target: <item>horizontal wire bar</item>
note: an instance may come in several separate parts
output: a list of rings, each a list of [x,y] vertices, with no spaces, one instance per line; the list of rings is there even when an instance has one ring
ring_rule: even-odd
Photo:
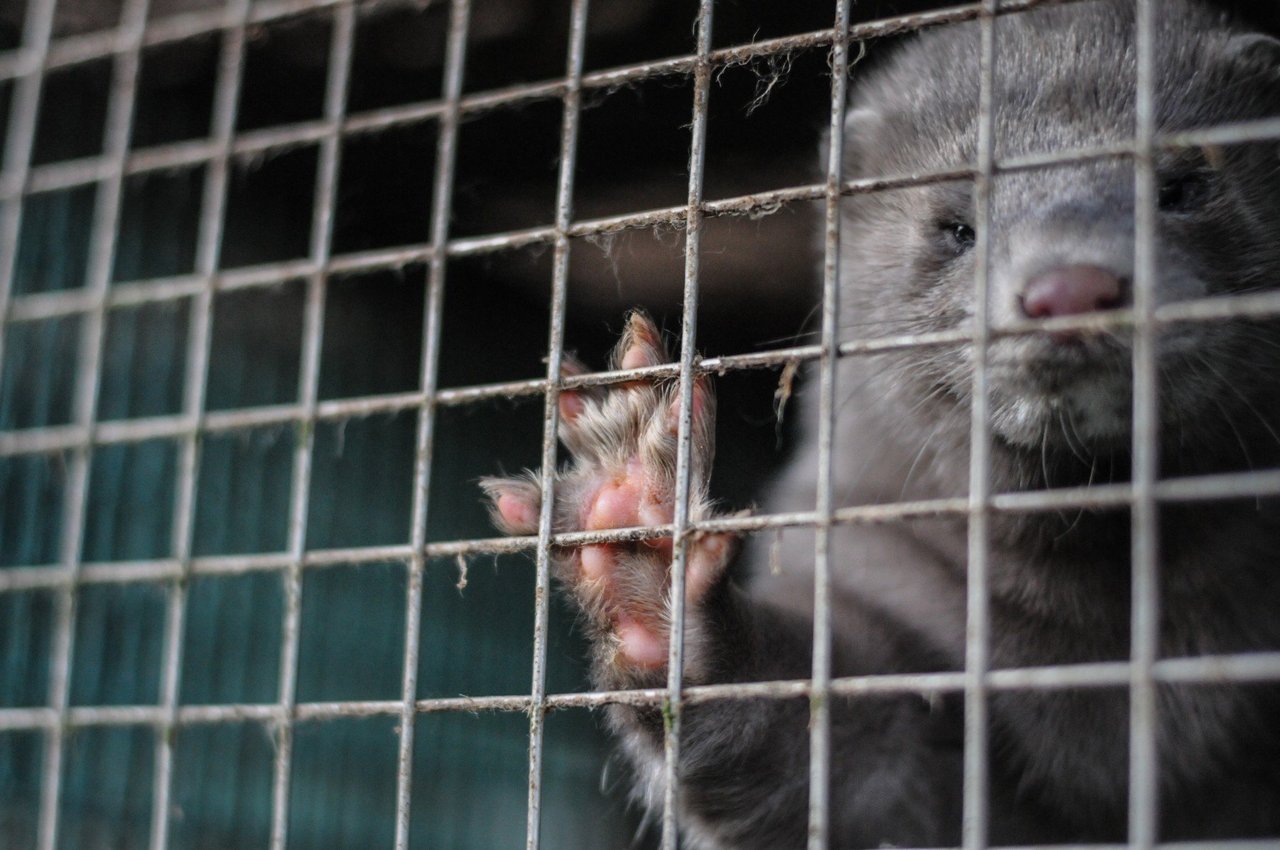
[[[143,48],[215,34],[234,27],[240,22],[240,17],[220,4],[214,9],[161,17],[147,23],[142,42]],[[60,38],[50,45],[48,68],[53,69],[109,58],[128,49],[128,37],[118,30],[112,29]],[[255,0],[247,23],[258,25],[311,12],[323,11],[341,0]],[[33,73],[33,62],[28,52],[22,49],[0,53],[0,81]]]
[[[85,563],[78,574],[56,565],[15,566],[0,569],[0,594],[64,587],[73,582],[82,584],[161,582],[183,577],[182,563],[171,558],[142,561]],[[1280,495],[1280,469],[1170,479],[1156,483],[1153,490],[1156,500],[1168,503]],[[1128,506],[1134,497],[1134,489],[1127,483],[995,494],[989,501],[994,512],[1015,513],[1073,509],[1118,508]],[[927,518],[963,517],[970,511],[967,498],[955,498],[844,507],[834,511],[833,522],[837,525],[875,524]],[[814,512],[732,516],[689,523],[689,533],[751,533],[786,528],[818,528],[822,522]],[[228,576],[288,569],[294,560],[285,552],[206,556],[190,559],[190,576]],[[304,553],[301,565],[307,569],[408,560],[416,554],[413,546],[406,544],[315,550]],[[431,559],[526,553],[536,549],[536,536],[481,538],[427,543],[421,554]],[[669,525],[555,533],[550,540],[556,546],[578,546],[606,543],[627,543],[672,536],[674,529]]]
[[[0,199],[70,188],[97,182],[110,175],[112,164],[99,157],[49,164],[32,169],[26,182],[0,172]],[[199,166],[219,155],[217,142],[198,139],[134,152],[126,159],[125,172],[129,175]],[[1280,117],[1167,135],[1156,139],[1157,146],[1172,149],[1268,140],[1280,137]],[[808,184],[702,202],[706,215],[768,212],[790,203],[822,200],[826,189],[822,184]],[[278,149],[319,143],[325,135],[325,123],[315,121],[246,133],[233,139],[232,154],[248,159]],[[1004,173],[1133,156],[1132,144],[1116,143],[1009,157],[995,162],[995,170]],[[670,206],[581,221],[569,227],[569,236],[585,236],[661,225],[680,226],[687,207]],[[973,178],[976,172],[971,166],[957,166],[913,174],[851,179],[842,183],[842,193],[857,194]],[[452,257],[546,242],[556,235],[555,227],[550,225],[451,241],[445,247]],[[359,270],[371,265],[424,261],[430,257],[431,245],[424,244],[334,258],[329,267],[335,271]],[[414,106],[400,115],[394,109],[348,119],[338,131],[345,136],[437,116],[443,109]],[[471,104],[475,112],[494,97]]]
[[[70,424],[0,432],[0,456],[54,453],[82,447],[92,435],[94,445],[189,437],[198,429],[203,434],[300,423],[310,415],[301,405],[277,405],[210,412],[201,417],[180,415],[100,422],[92,430]],[[410,411],[431,403],[445,407],[542,395],[548,387],[545,377],[440,390],[431,397],[415,392],[319,401],[314,417],[326,421]],[[1230,319],[1258,319],[1280,317],[1280,291],[1208,298],[1167,305],[1156,311],[1156,326]],[[1095,332],[1130,328],[1133,322],[1133,310],[1120,309],[1107,312],[1012,323],[1006,327],[992,329],[991,338],[1016,337],[1063,331]],[[840,344],[841,357],[876,355],[902,349],[971,344],[972,334],[966,329],[853,340]],[[702,374],[722,375],[731,371],[772,367],[816,359],[822,353],[819,345],[806,345],[760,352],[701,359],[695,367]],[[599,372],[563,379],[564,389],[611,385],[637,380],[672,379],[678,376],[678,364]],[[193,281],[193,296],[198,290],[198,282]]]
[[[328,258],[322,269],[303,259],[221,271],[211,283],[216,291],[271,286],[324,271],[334,275],[367,272],[431,261],[436,249],[425,243]],[[108,307],[121,307],[191,297],[203,291],[208,282],[201,276],[189,274],[113,285],[103,296]],[[826,188],[820,184],[810,184],[704,202],[703,211],[710,216],[769,213],[794,203],[821,200]],[[83,289],[60,292],[30,294],[13,299],[10,315],[11,321],[30,321],[92,311],[99,306],[99,299]],[[679,227],[687,213],[685,206],[673,206],[580,221],[569,228],[569,236],[586,238],[631,229],[664,226]],[[556,227],[549,226],[450,240],[444,250],[452,257],[470,256],[550,243],[556,238]],[[915,174],[850,180],[842,184],[842,193],[859,194],[973,178],[974,172],[968,168],[951,168]],[[1114,146],[1012,158],[997,165],[1000,171],[1023,170],[1131,154],[1130,148]],[[1280,137],[1280,118],[1235,126],[1236,131]],[[1208,143],[1218,137],[1214,133],[1232,128],[1219,129],[1168,137],[1188,146]],[[1117,311],[1104,321],[1113,322],[1117,314],[1132,322],[1130,311]]]
[[[146,25],[143,48],[217,34],[236,25],[240,19],[223,8],[157,18]],[[901,15],[855,24],[848,32],[849,40],[861,40],[898,34],[933,26],[975,19],[979,5],[974,3],[933,11]],[[54,69],[108,58],[128,48],[128,41],[118,30],[113,29],[61,38],[51,43],[47,66]],[[738,64],[773,53],[829,46],[833,31],[829,28],[713,50],[708,54],[712,64]],[[690,72],[697,57],[691,54],[584,74],[584,87],[606,87],[654,76]],[[327,10],[342,0],[256,0],[247,19],[250,25],[266,25],[281,19]],[[26,76],[39,68],[29,50],[0,51],[0,81]],[[1006,0],[1001,9],[1002,14],[1015,13],[1039,6],[1080,0]],[[536,89],[547,85],[564,86],[563,80],[528,84],[520,89]],[[559,89],[550,96],[560,96]]]
[[[57,190],[99,181],[111,173],[112,164],[103,156],[48,164],[32,169],[25,182],[0,171],[0,199],[22,194]],[[197,166],[220,155],[222,148],[216,139],[187,140],[130,152],[125,163],[126,175]],[[250,131],[236,135],[231,150],[234,157],[256,157],[272,150],[319,143],[334,130],[322,119]],[[1189,147],[1259,141],[1280,136],[1280,119],[1272,118],[1156,137],[1154,144],[1159,147]],[[344,118],[337,129],[339,136],[356,135],[439,118],[450,108],[448,102],[437,100],[378,109]],[[459,112],[466,117],[535,100],[563,97],[569,83],[565,79],[507,87],[465,96],[458,103]],[[709,62],[718,68],[738,65],[784,52],[829,46],[832,30],[823,30],[712,51]],[[613,88],[671,74],[691,74],[697,57],[685,56],[594,72],[583,76],[582,88]],[[972,5],[934,12],[902,16],[855,26],[850,31],[851,39],[865,39],[923,27],[974,19],[980,6]],[[1070,151],[1035,154],[994,163],[996,171],[1053,165],[1077,160],[1132,155],[1133,145],[1111,144]],[[1025,0],[1001,7],[1001,14],[1013,13],[1035,5],[1069,0]],[[804,195],[809,199],[821,199],[825,187],[813,185]],[[678,220],[686,207],[673,208],[671,220]],[[0,57],[0,79],[4,79],[4,57]],[[324,7],[332,5],[333,0],[325,0]]]
[[[1280,680],[1280,651],[1156,660],[1152,675],[1161,683],[1187,685],[1229,685]],[[1132,665],[1127,661],[1113,661],[988,670],[984,677],[985,687],[1000,691],[1037,691],[1088,688],[1126,688]],[[850,698],[895,694],[931,695],[963,692],[966,680],[965,672],[874,675],[832,678],[830,686],[832,694]],[[690,686],[683,691],[687,703],[704,703],[734,699],[778,699],[807,698],[811,692],[810,680],[784,680]],[[65,717],[68,727],[164,725],[171,717],[162,705],[72,706]],[[277,722],[283,710],[277,702],[178,706],[174,722],[177,727],[250,721]],[[319,722],[351,717],[398,716],[405,705],[400,699],[297,703],[294,716],[297,722]],[[598,707],[617,704],[644,706],[660,704],[667,695],[665,687],[631,690],[555,693],[545,696],[548,710]],[[416,713],[473,712],[526,712],[530,705],[530,695],[429,697],[413,702]],[[0,709],[0,731],[45,729],[58,722],[58,712],[45,707]]]
[[[1150,847],[1171,850],[1280,850],[1280,839],[1225,839],[1209,841],[1191,841],[1153,842]],[[1019,845],[990,844],[984,845],[988,850],[1133,850],[1133,844],[1083,843],[1067,844]],[[895,850],[927,850],[924,848],[895,847]],[[948,850],[948,848],[928,848],[928,850]]]

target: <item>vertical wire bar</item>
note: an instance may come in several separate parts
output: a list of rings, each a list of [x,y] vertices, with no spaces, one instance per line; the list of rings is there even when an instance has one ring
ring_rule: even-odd
[[[662,850],[677,850],[679,841],[677,818],[679,803],[679,768],[684,646],[685,596],[691,473],[693,396],[700,264],[700,247],[703,218],[703,185],[711,64],[709,60],[712,32],[713,0],[701,0],[697,20],[696,52],[689,166],[689,181],[685,233],[685,264],[679,373],[679,418],[677,439],[676,486],[673,522],[674,546],[671,574],[671,618],[667,694],[663,712],[666,725],[664,756],[664,805],[662,827]]]
[[[541,496],[536,572],[533,664],[529,713],[530,721],[526,850],[536,850],[540,843],[543,744],[546,712],[546,669],[550,592],[550,538],[554,513],[554,483],[557,460],[557,435],[559,420],[559,400],[571,243],[568,233],[573,217],[573,195],[578,144],[582,81],[589,0],[574,0],[572,6],[566,72],[557,194],[555,243],[547,365],[547,390],[545,396],[540,488]]]
[[[1156,215],[1153,141],[1155,132],[1154,59],[1155,4],[1147,0],[1138,0],[1136,9],[1135,224],[1133,388],[1133,458],[1132,481],[1134,497],[1131,522],[1131,645],[1130,688],[1129,841],[1133,848],[1151,848],[1157,839],[1157,692],[1152,669],[1157,655],[1159,642],[1157,507],[1153,491],[1158,475],[1158,419],[1157,410],[1155,310],[1155,255]]]
[[[110,171],[97,188],[91,229],[85,286],[95,305],[86,315],[82,327],[73,418],[89,437],[73,454],[65,499],[61,546],[63,567],[74,577],[59,595],[50,681],[50,705],[58,714],[58,722],[47,737],[37,843],[42,850],[52,850],[56,846],[72,663],[78,575],[82,560],[83,522],[86,510],[103,352],[103,342],[125,168],[136,95],[140,48],[147,11],[147,0],[129,0],[122,10],[121,33],[128,41],[129,47],[115,56],[103,138],[103,159],[110,164]]]
[[[309,257],[316,270],[309,276],[304,315],[302,357],[298,391],[303,416],[297,421],[288,534],[290,564],[284,574],[285,604],[281,637],[278,712],[276,718],[271,837],[271,850],[285,850],[289,813],[302,588],[302,563],[306,548],[310,487],[324,314],[342,126],[344,120],[354,36],[353,0],[343,0],[335,7],[324,104],[325,135],[321,141],[314,195]]]
[[[53,20],[55,0],[28,0],[22,48],[29,64],[25,73],[17,80],[6,132],[7,139],[2,172],[9,184],[4,187],[7,197],[0,205],[0,369],[3,362],[11,296],[16,272],[22,209],[36,130],[38,109],[45,71]]]
[[[815,543],[814,607],[810,726],[809,825],[808,850],[826,850],[829,844],[830,769],[830,697],[831,661],[830,550],[834,505],[833,453],[834,449],[839,314],[840,258],[840,203],[843,172],[844,124],[847,98],[850,0],[837,0],[830,61],[832,75],[828,156],[826,180],[819,431],[816,506],[817,529]]]
[[[975,211],[974,314],[972,351],[973,373],[971,419],[965,669],[965,710],[963,768],[962,841],[964,848],[981,848],[987,845],[989,811],[987,674],[990,636],[988,567],[989,551],[990,436],[988,388],[989,300],[991,212],[994,168],[994,119],[995,29],[999,0],[984,0],[980,20],[979,93],[974,207]]]
[[[395,850],[407,850],[409,845],[415,723],[423,576],[426,564],[425,548],[431,465],[433,457],[443,303],[447,258],[445,248],[448,238],[454,179],[462,84],[469,17],[469,0],[452,0],[442,96],[448,107],[440,119],[430,223],[433,252],[430,259],[425,305],[420,387],[425,403],[420,410],[416,438],[414,497],[411,538],[412,548],[406,594],[405,644],[399,731]]]
[[[168,847],[170,802],[172,795],[178,705],[187,599],[191,565],[204,402],[206,391],[214,284],[220,258],[232,142],[234,137],[245,44],[244,24],[250,7],[246,1],[231,7],[237,24],[224,32],[217,74],[211,133],[218,150],[206,165],[196,248],[195,269],[205,283],[192,305],[182,411],[192,424],[191,433],[183,440],[175,496],[173,539],[174,558],[181,564],[182,575],[169,586],[162,659],[161,700],[166,716],[157,728],[150,849],[163,850]]]

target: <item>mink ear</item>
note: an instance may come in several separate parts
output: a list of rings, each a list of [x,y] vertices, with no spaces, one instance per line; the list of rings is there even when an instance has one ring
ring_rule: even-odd
[[[850,108],[845,117],[843,137],[844,141],[844,164],[846,173],[861,173],[864,169],[866,157],[883,125],[883,116],[877,110],[866,107]],[[825,163],[826,144],[823,151]]]
[[[864,139],[874,134],[883,121],[881,114],[877,110],[867,107],[856,107],[848,111],[845,118],[845,135],[847,140],[851,137]]]
[[[1233,35],[1227,42],[1227,53],[1240,66],[1269,77],[1274,81],[1280,81],[1280,39],[1259,33]]]

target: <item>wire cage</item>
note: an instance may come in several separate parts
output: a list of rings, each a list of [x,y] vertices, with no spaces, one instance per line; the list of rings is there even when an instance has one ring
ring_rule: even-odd
[[[1130,693],[1130,846],[1156,844],[1155,714],[1160,683],[1280,681],[1280,653],[1165,659],[1157,654],[1156,509],[1163,502],[1280,495],[1280,469],[1162,481],[1155,462],[1155,331],[1165,323],[1280,315],[1275,291],[1156,307],[1152,299],[1154,148],[1280,140],[1280,118],[1161,138],[1152,122],[1151,32],[1156,0],[1134,0],[1140,35],[1136,135],[1125,145],[998,160],[989,103],[995,21],[1048,0],[810,4],[562,2],[552,11],[518,0],[389,3],[348,0],[126,0],[121,4],[32,0],[9,14],[0,70],[0,652],[0,843],[15,847],[586,847],[678,844],[680,713],[685,704],[743,697],[811,700],[809,846],[828,846],[831,696],[895,693],[960,694],[965,708],[963,846],[988,846],[989,695],[1008,690],[1114,686]],[[1118,156],[1132,159],[1137,177],[1135,306],[1111,318],[1135,333],[1135,458],[1131,483],[1018,493],[991,492],[989,411],[975,402],[968,497],[845,506],[831,485],[838,360],[898,347],[963,342],[984,353],[991,328],[925,337],[861,338],[838,323],[842,197],[955,179],[974,181],[980,224],[994,173]],[[782,462],[773,389],[803,363],[824,424],[813,511],[691,522],[683,489],[668,534],[711,529],[766,537],[800,529],[815,539],[813,671],[808,680],[695,686],[681,684],[683,605],[674,604],[672,662],[666,688],[597,693],[584,684],[584,643],[551,591],[551,545],[635,539],[635,531],[553,534],[547,516],[535,537],[495,538],[473,481],[504,466],[557,467],[557,397],[564,389],[663,377],[680,382],[683,421],[677,477],[688,489],[690,399],[696,374],[717,374],[726,407],[716,485],[740,508]],[[1133,512],[1132,658],[1022,669],[991,669],[987,560],[991,512],[1122,507]],[[832,676],[831,528],[915,517],[967,518],[970,534],[965,669],[920,675]],[[846,103],[867,43],[975,19],[984,31],[982,130],[977,161],[943,173],[847,180],[842,159]],[[614,780],[600,781],[608,746],[588,710],[616,702],[666,706],[665,815],[645,828]],[[680,358],[667,366],[561,377],[566,345],[602,354],[625,308],[650,305],[679,328]],[[673,599],[683,600],[683,544],[676,546]],[[977,354],[975,387],[986,387],[986,358]]]

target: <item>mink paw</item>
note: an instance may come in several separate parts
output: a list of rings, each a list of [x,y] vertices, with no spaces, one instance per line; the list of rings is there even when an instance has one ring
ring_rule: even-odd
[[[599,530],[671,524],[674,512],[679,401],[677,381],[658,381],[635,381],[607,388],[583,388],[560,393],[560,438],[573,460],[556,476],[553,531]],[[554,574],[574,594],[596,648],[597,672],[616,684],[638,681],[665,668],[669,651],[672,538],[665,537],[636,542],[553,548]],[[698,666],[697,638],[701,630],[700,605],[722,577],[736,539],[728,534],[701,534],[690,537],[686,562],[686,668],[693,674]],[[714,399],[707,378],[698,376],[693,390],[690,517],[694,522],[715,515],[706,494],[714,444]],[[540,507],[539,474],[528,471],[522,478],[486,478],[480,483],[490,500],[494,524],[507,534],[536,534]],[[629,369],[669,362],[668,354],[651,319],[635,311],[612,355],[612,369]],[[587,371],[580,363],[566,359],[565,376]]]

